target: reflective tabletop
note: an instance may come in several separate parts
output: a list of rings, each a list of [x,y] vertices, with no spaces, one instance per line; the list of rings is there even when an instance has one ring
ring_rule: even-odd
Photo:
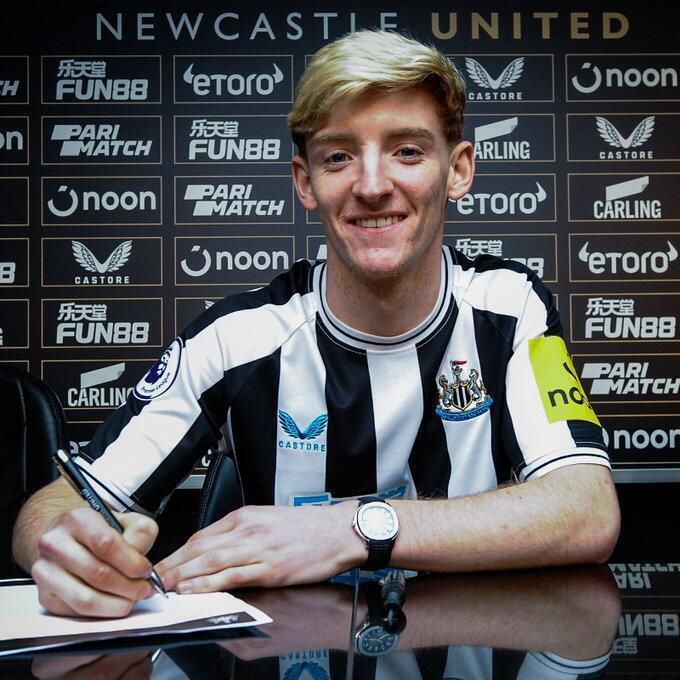
[[[680,564],[657,564],[612,564],[604,566],[483,574],[422,576],[407,580],[402,610],[392,617],[379,584],[343,585],[326,584],[269,590],[245,590],[234,593],[269,614],[275,622],[256,629],[241,630],[232,638],[219,631],[171,639],[159,635],[143,641],[130,638],[109,645],[38,653],[32,657],[0,659],[0,678],[64,678],[169,679],[200,678],[305,680],[364,678],[374,680],[517,678],[521,680],[597,677],[680,677]]]

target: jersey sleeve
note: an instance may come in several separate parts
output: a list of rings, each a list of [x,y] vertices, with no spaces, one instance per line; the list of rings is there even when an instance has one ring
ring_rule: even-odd
[[[503,418],[505,440],[517,447],[514,458],[515,471],[522,480],[540,476],[565,465],[587,463],[610,466],[601,426],[581,384],[563,339],[559,316],[551,293],[533,273],[527,272],[527,281],[513,340],[513,353],[509,361],[506,376],[506,403]]]
[[[226,412],[225,393],[221,386],[225,371],[216,327],[209,326],[194,337],[183,335],[176,338],[137,384],[123,405],[105,421],[75,460],[111,505],[119,510],[129,509],[153,515],[161,511],[173,490],[189,475],[196,462],[221,436],[220,412]]]

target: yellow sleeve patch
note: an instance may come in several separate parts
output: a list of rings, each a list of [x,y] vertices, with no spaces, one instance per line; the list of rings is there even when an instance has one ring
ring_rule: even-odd
[[[549,336],[529,340],[529,357],[533,372],[547,418],[550,423],[569,420],[584,420],[600,425],[583,389],[563,339],[557,336]]]

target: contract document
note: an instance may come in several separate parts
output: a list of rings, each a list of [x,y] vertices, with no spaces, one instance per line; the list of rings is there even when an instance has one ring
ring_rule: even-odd
[[[59,646],[124,637],[138,637],[146,635],[172,634],[253,626],[269,623],[273,620],[263,612],[228,593],[215,593],[178,595],[173,592],[168,593],[168,598],[158,594],[149,599],[138,602],[127,617],[119,619],[98,619],[82,617],[65,617],[48,614],[39,603],[37,586],[30,585],[7,585],[0,587],[0,657],[9,654],[49,648]]]

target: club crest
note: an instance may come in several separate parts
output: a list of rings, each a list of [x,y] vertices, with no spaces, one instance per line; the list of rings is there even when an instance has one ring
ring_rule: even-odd
[[[492,398],[487,392],[478,369],[471,368],[465,378],[463,366],[468,362],[464,360],[453,360],[449,362],[453,379],[450,382],[446,375],[440,375],[437,382],[438,404],[435,410],[436,414],[444,420],[455,421],[467,420],[478,416],[488,411],[493,402]]]

